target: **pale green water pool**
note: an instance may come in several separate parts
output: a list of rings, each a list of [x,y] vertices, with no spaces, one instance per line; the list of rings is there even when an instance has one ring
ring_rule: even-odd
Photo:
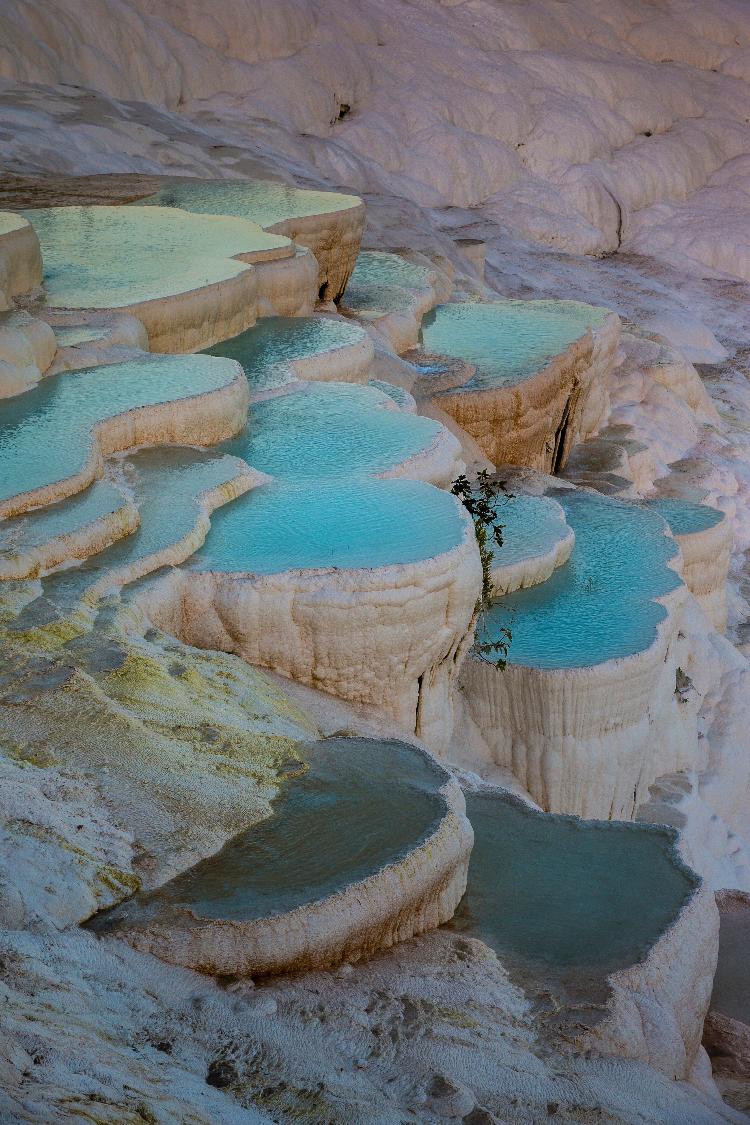
[[[236,276],[251,267],[233,257],[238,254],[285,247],[289,241],[240,219],[197,215],[170,208],[142,208],[95,206],[29,210],[24,213],[36,231],[41,245],[47,306],[65,308],[115,308],[195,290]]]
[[[194,180],[164,184],[158,192],[144,199],[136,201],[132,206],[156,206],[181,208],[189,212],[241,217],[251,220],[263,227],[269,227],[285,220],[320,214],[327,214],[360,206],[361,201],[358,197],[338,193],[296,188],[270,181],[208,181]]]

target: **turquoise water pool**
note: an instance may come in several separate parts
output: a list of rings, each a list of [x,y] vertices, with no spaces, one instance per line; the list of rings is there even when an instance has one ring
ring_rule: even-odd
[[[240,363],[248,378],[252,390],[256,392],[279,387],[294,381],[297,376],[284,365],[293,360],[360,343],[366,334],[359,326],[336,319],[317,316],[313,317],[271,317],[262,319],[252,328],[207,350],[205,354],[230,358]]]
[[[44,283],[47,306],[63,308],[115,308],[195,290],[234,277],[251,267],[233,258],[236,254],[290,247],[288,240],[239,219],[196,215],[168,208],[142,208],[94,206],[29,210],[24,213],[38,234],[44,262]]]
[[[229,362],[198,355],[186,356],[153,355],[125,362],[63,373],[46,379],[22,395],[0,401],[0,460],[3,466],[0,500],[71,477],[85,466],[91,447],[91,430],[96,423],[132,409],[181,399],[218,389],[231,383],[237,376],[236,367]]]
[[[564,968],[597,966],[607,973],[639,961],[676,918],[700,881],[677,858],[669,829],[640,824],[579,820],[573,817],[538,813],[508,795],[487,792],[466,794],[467,812],[476,836],[470,862],[467,891],[450,926],[484,940],[502,956]]]
[[[531,558],[547,554],[557,542],[566,537],[570,531],[561,506],[552,498],[518,494],[506,497],[501,492],[494,503],[494,508],[498,521],[503,529],[503,545],[490,544],[494,556],[492,566],[497,567],[510,566]]]
[[[76,532],[104,516],[122,508],[126,502],[123,494],[109,482],[97,481],[85,491],[70,498],[36,511],[10,519],[0,521],[0,556],[9,556],[44,544],[55,538]]]
[[[157,915],[167,907],[191,909],[198,917],[247,921],[281,914],[326,897],[400,859],[434,832],[447,809],[439,789],[448,779],[444,771],[424,754],[399,742],[334,737],[299,749],[309,764],[306,772],[287,778],[274,802],[271,816],[230,841],[221,850],[153,892],[144,894],[98,918],[93,927],[100,930]]]
[[[241,467],[234,460],[220,454],[183,447],[166,447],[140,450],[123,461],[124,477],[140,513],[140,524],[134,532],[76,566],[59,570],[42,580],[42,597],[28,606],[19,620],[19,629],[44,624],[73,609],[89,588],[106,577],[158,553],[188,535],[195,525],[198,514],[198,495],[237,477]]]
[[[589,666],[644,650],[655,640],[658,624],[667,615],[664,607],[653,600],[677,588],[682,580],[667,564],[677,553],[676,543],[664,534],[665,526],[660,516],[639,506],[624,504],[596,494],[560,491],[556,496],[576,537],[572,557],[543,584],[501,597],[481,620],[479,640],[493,640],[502,628],[511,628],[513,635],[509,656],[511,663],[549,669]]]
[[[669,525],[674,535],[683,535],[703,531],[718,525],[724,518],[724,513],[717,509],[710,506],[672,498],[659,498],[645,502],[648,508],[658,513]]]
[[[300,479],[387,471],[430,446],[441,430],[440,423],[395,409],[392,398],[376,388],[351,383],[311,383],[304,389],[253,404],[246,432],[222,446],[224,451],[241,457],[254,467],[277,478]]]
[[[571,301],[508,301],[444,304],[430,311],[422,321],[421,344],[425,351],[440,353],[462,358],[477,366],[476,375],[465,385],[470,389],[483,389],[498,385],[513,385],[534,374],[586,332],[603,321],[609,310]]]
[[[326,214],[359,206],[361,201],[355,196],[323,191],[296,188],[270,181],[210,181],[193,180],[164,184],[158,192],[144,199],[136,201],[132,206],[156,206],[181,208],[189,212],[233,216],[249,219],[265,228],[285,220],[319,214]]]
[[[420,561],[444,553],[462,542],[466,530],[456,501],[450,494],[417,481],[405,480],[359,481],[272,484],[255,489],[214,514],[207,542],[189,563],[191,569],[272,574],[292,569],[332,567],[367,568]]]
[[[429,288],[430,280],[427,270],[411,263],[398,255],[382,252],[366,251],[359,254],[355,267],[347,285],[344,303],[350,309],[357,312],[384,313],[408,307],[410,300],[408,290]]]

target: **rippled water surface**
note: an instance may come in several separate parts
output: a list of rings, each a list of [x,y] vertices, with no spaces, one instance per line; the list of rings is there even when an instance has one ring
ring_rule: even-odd
[[[358,312],[388,312],[406,307],[410,300],[408,289],[423,289],[429,286],[429,275],[426,269],[411,263],[398,255],[373,251],[360,253],[345,292],[344,303],[347,307]]]
[[[205,544],[189,564],[196,569],[269,574],[291,569],[328,567],[365,568],[420,561],[446,552],[464,540],[464,526],[457,503],[449,493],[416,481],[406,480],[370,481],[363,479],[352,482],[278,483],[257,488],[213,514],[211,530]]]
[[[233,364],[198,355],[182,356],[153,355],[131,361],[64,373],[47,378],[24,394],[0,401],[0,462],[4,468],[0,480],[0,500],[71,477],[84,466],[90,452],[92,427],[98,422],[135,408],[182,399],[226,386],[236,378],[237,372]]]
[[[608,310],[572,301],[508,301],[482,303],[460,303],[440,305],[425,316],[422,325],[421,339],[424,350],[462,358],[477,366],[476,374],[466,386],[475,389],[519,382],[538,371],[587,331],[602,322]]]
[[[291,393],[256,403],[251,407],[248,425],[244,434],[221,446],[225,451],[241,457],[257,469],[277,478],[310,478],[386,471],[427,448],[441,431],[440,423],[395,409],[393,398],[376,388],[346,383],[321,382]]]
[[[674,535],[688,534],[706,530],[719,524],[724,517],[724,513],[717,509],[710,506],[673,498],[660,498],[645,502],[648,508],[656,512],[664,518],[669,525]]]
[[[250,267],[233,257],[239,253],[285,247],[289,241],[236,218],[199,217],[169,208],[101,207],[65,207],[25,211],[40,240],[44,264],[44,283],[47,305],[54,307],[81,308],[116,308],[200,288],[234,277]]]
[[[176,207],[193,212],[246,218],[264,227],[270,226],[286,219],[333,212],[358,206],[361,202],[357,197],[336,193],[296,188],[270,181],[195,181],[166,184],[155,194],[137,202],[134,206],[151,206]]]
[[[547,668],[589,666],[644,650],[655,640],[658,623],[667,615],[664,607],[653,600],[676,588],[682,580],[666,563],[677,553],[675,541],[665,535],[665,524],[658,514],[639,506],[620,503],[598,495],[561,491],[557,497],[576,536],[572,557],[543,584],[499,598],[483,619],[480,639],[493,639],[502,627],[511,627],[513,635],[509,656],[511,663]]]
[[[279,387],[295,380],[297,376],[285,366],[289,361],[356,344],[364,338],[364,331],[358,326],[339,319],[317,316],[313,317],[271,317],[261,319],[250,329],[207,350],[206,354],[228,357],[239,362],[245,371],[253,391],[259,391]]]

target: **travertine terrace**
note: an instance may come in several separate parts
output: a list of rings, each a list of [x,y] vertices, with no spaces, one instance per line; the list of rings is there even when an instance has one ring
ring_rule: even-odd
[[[357,196],[328,192],[301,190],[278,182],[256,181],[251,183],[219,181],[180,181],[175,179],[166,181],[159,191],[139,201],[145,205],[171,206],[198,213],[247,218],[268,231],[286,236],[298,245],[311,250],[318,265],[317,293],[321,300],[336,301],[342,297],[355,263],[364,227],[365,209],[363,202]]]

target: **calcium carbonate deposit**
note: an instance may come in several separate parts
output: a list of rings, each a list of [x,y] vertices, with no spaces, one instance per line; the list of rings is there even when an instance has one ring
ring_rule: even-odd
[[[709,1125],[750,1120],[750,31],[746,0],[528,0],[95,0],[2,0],[0,25],[0,1124],[307,1125]]]

